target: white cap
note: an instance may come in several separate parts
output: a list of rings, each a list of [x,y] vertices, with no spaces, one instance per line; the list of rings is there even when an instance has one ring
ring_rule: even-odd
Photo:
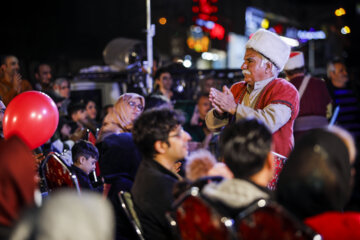
[[[258,52],[267,58],[281,71],[284,67],[285,63],[287,62],[291,49],[291,47],[286,43],[276,34],[267,30],[263,29],[259,29],[254,33],[248,41],[245,46],[247,48],[251,48]]]
[[[284,70],[291,70],[299,68],[304,67],[304,56],[302,52],[298,51],[293,51],[295,52],[291,52],[289,59],[285,65],[284,68]]]

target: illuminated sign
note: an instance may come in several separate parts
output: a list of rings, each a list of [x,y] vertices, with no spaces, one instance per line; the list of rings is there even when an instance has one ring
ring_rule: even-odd
[[[218,7],[214,4],[218,2],[216,0],[193,0],[194,5],[195,4],[192,8],[193,13],[195,13],[194,21],[196,25],[202,27],[203,31],[208,32],[210,33],[210,37],[214,39],[216,38],[220,40],[224,39],[225,34],[225,30],[223,26],[218,23],[217,24],[218,18],[216,15],[217,11],[218,13]]]

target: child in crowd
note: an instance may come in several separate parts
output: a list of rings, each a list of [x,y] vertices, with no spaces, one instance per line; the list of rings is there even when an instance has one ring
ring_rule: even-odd
[[[95,164],[99,157],[99,154],[97,149],[90,141],[81,140],[75,144],[72,149],[72,156],[73,164],[71,168],[73,172],[77,176],[80,188],[84,189],[88,189],[98,191],[97,189],[94,189],[89,178],[90,173],[95,170]]]

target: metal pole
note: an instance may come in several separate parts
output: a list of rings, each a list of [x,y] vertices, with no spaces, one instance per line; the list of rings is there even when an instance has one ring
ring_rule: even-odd
[[[311,74],[315,74],[315,44],[314,40],[309,40],[309,70]]]
[[[147,26],[147,68],[146,81],[147,89],[148,93],[151,93],[153,89],[152,68],[153,70],[153,43],[152,39],[155,34],[155,25],[151,23],[151,0],[146,0]]]

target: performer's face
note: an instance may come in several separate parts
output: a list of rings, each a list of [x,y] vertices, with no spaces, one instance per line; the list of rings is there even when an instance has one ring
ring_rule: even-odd
[[[261,54],[254,50],[249,48],[250,49],[246,49],[245,55],[244,58],[244,62],[241,68],[243,70],[244,80],[249,84],[253,86],[255,82],[263,80],[267,78],[266,74],[265,73],[266,66],[261,64],[262,62],[262,58]]]

